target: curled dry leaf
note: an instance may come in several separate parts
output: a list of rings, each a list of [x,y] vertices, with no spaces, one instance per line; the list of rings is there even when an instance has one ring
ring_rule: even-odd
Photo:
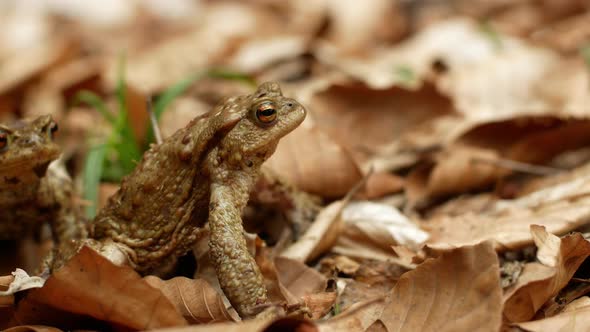
[[[309,262],[316,258],[320,255],[330,250],[336,242],[343,229],[342,212],[343,208],[348,204],[348,199],[344,199],[332,203],[320,211],[314,222],[301,238],[281,253],[282,257],[290,258],[302,262]]]
[[[429,198],[464,192],[484,187],[511,173],[514,166],[507,164],[513,161],[536,164],[546,162],[560,153],[585,146],[590,142],[590,120],[583,118],[574,119],[549,116],[522,116],[501,121],[477,123],[457,137],[454,142],[437,155],[434,165],[427,168],[418,168],[411,173],[407,181],[408,196],[411,202],[415,204]]]
[[[526,264],[523,272],[517,283],[507,290],[505,295],[504,314],[505,319],[510,322],[523,322],[531,319],[542,305],[558,293],[569,281],[580,265],[590,254],[590,242],[584,239],[582,235],[577,233],[560,238],[547,232],[543,226],[531,225],[531,232],[538,248],[537,257],[542,264],[532,263]]]
[[[590,176],[584,175],[559,184],[529,194],[513,200],[501,200],[487,204],[487,208],[476,212],[468,212],[455,216],[437,215],[422,225],[430,230],[431,237],[427,244],[431,247],[437,249],[447,249],[467,244],[471,244],[485,240],[493,240],[495,247],[500,250],[520,248],[533,242],[533,238],[530,232],[530,224],[546,226],[548,232],[562,234],[577,228],[590,222]]]
[[[17,292],[29,289],[42,287],[45,281],[43,278],[36,276],[29,276],[23,269],[18,268],[11,274],[15,277],[10,283],[7,290],[0,291],[0,296],[12,295]]]
[[[192,324],[197,324],[227,321],[234,321],[227,310],[223,301],[222,295],[204,280],[200,279],[190,279],[183,277],[178,277],[168,280],[163,280],[154,276],[148,276],[143,279],[153,287],[159,289],[170,301],[188,322]]]
[[[392,174],[388,172],[375,172],[370,174],[367,180],[363,193],[367,199],[377,198],[402,191],[404,187],[404,181],[402,177]]]
[[[422,125],[454,112],[450,100],[438,93],[432,85],[425,85],[415,91],[394,87],[386,89],[375,89],[362,84],[338,81],[333,81],[327,86],[318,89],[313,93],[309,102],[310,114],[319,128],[351,152],[357,162],[364,166],[377,151],[381,147]]]
[[[406,273],[401,277],[389,296],[380,318],[389,331],[498,331],[501,325],[502,299],[499,275],[499,265],[497,256],[490,241],[479,244],[455,249],[436,258],[425,261],[414,270]]]
[[[61,332],[62,330],[52,327],[48,326],[34,325],[22,325],[24,326],[20,326],[9,328],[2,331],[6,332]]]
[[[378,320],[382,313],[385,302],[385,297],[380,297],[363,302],[357,303],[344,312],[331,319],[324,322],[319,325],[319,331],[324,332],[351,331],[365,331]]]
[[[491,182],[508,171],[494,166],[487,163],[477,162],[475,160],[497,160],[498,155],[493,151],[475,148],[456,146],[452,148],[444,151],[436,157],[440,160],[433,165],[424,165],[416,167],[410,174],[406,180],[406,191],[409,205],[414,206],[423,203],[427,203],[429,198],[464,192]]]
[[[330,23],[327,32],[327,37],[335,46],[346,53],[358,54],[362,54],[373,48],[377,42],[390,42],[401,37],[406,31],[407,20],[400,10],[398,3],[384,0],[370,0],[363,2],[358,2],[326,1],[328,19]]]
[[[8,59],[4,59],[0,68],[0,95],[18,87],[21,84],[37,76],[57,62],[70,55],[67,51],[71,51],[72,46],[68,41],[61,39],[46,40],[41,44],[27,49],[27,52],[18,52]]]
[[[588,331],[588,326],[590,326],[590,308],[586,307],[575,310],[561,313],[555,316],[543,319],[533,321],[514,324],[516,326],[527,331],[544,332],[564,331],[573,332],[583,332]]]
[[[277,273],[277,278],[279,289],[284,293],[288,292],[291,295],[285,296],[286,300],[292,297],[299,299],[303,302],[310,312],[312,319],[318,319],[325,315],[331,308],[336,299],[336,292],[327,291],[327,279],[322,274],[300,262],[284,257],[277,257],[274,261]]]
[[[308,49],[306,38],[300,35],[276,35],[266,38],[261,38],[253,39],[245,43],[229,61],[231,67],[242,72],[255,72],[263,69],[271,64],[278,62],[282,60],[294,58],[304,53]]]
[[[333,251],[353,257],[372,258],[391,258],[394,254],[390,247],[400,245],[415,248],[426,241],[429,235],[394,207],[389,205],[365,201],[351,202],[343,211],[342,216],[345,226]]]
[[[583,296],[583,297],[575,299],[569,303],[563,308],[563,312],[569,312],[581,309],[586,308],[590,309],[590,297],[586,296]]]
[[[311,124],[311,120],[306,119],[304,123],[280,141],[276,151],[265,164],[278,174],[285,177],[302,190],[326,197],[337,197],[346,194],[362,177],[361,171],[347,150],[332,140],[319,129]]]
[[[30,323],[37,324],[41,323],[56,326],[51,319],[63,322],[68,317],[66,313],[70,313],[74,316],[83,315],[131,329],[137,330],[186,325],[186,321],[160,291],[152,287],[145,281],[131,268],[116,266],[96,252],[87,247],[83,247],[79,252],[61,268],[53,273],[42,288],[32,290],[19,302],[10,326],[19,325]],[[59,310],[61,314],[52,316],[48,314],[52,311]]]
[[[216,332],[220,331],[231,332],[257,332],[264,331],[264,328],[270,324],[270,320],[266,319],[253,319],[238,323],[230,322],[207,324],[186,326],[182,327],[168,328],[149,330],[152,332]]]
[[[235,43],[237,38],[243,38],[262,27],[257,24],[266,24],[274,19],[265,20],[251,7],[236,3],[231,4],[214,4],[200,11],[199,24],[196,28],[186,34],[167,39],[151,48],[149,52],[143,52],[129,56],[134,59],[128,63],[126,67],[128,83],[143,92],[149,94],[159,91],[180,81],[187,78],[187,75],[194,74],[209,67],[212,63],[219,60]],[[115,86],[117,69],[117,64],[114,60],[105,70],[104,75],[108,86]],[[166,75],[161,75],[162,68],[166,68]],[[229,25],[225,22],[233,22]]]
[[[551,111],[551,107],[534,89],[536,84],[542,84],[548,67],[556,63],[556,56],[548,50],[531,47],[520,40],[502,35],[495,38],[484,32],[480,23],[464,18],[459,18],[436,24],[421,31],[407,40],[388,49],[373,51],[371,56],[360,59],[354,58],[345,58],[327,48],[320,48],[316,52],[319,59],[360,80],[373,87],[382,89],[401,84],[418,86],[428,79],[434,80],[438,90],[450,98],[458,111],[467,117],[475,117],[492,119],[529,111]],[[403,72],[411,74],[401,81],[399,68],[403,68]]]

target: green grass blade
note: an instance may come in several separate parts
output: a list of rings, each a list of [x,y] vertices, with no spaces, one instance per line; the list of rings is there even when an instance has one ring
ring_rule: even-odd
[[[156,101],[153,108],[154,114],[157,120],[160,120],[161,115],[164,111],[175,99],[181,95],[196,81],[201,78],[202,75],[195,75],[179,82],[175,84],[163,92],[162,94]]]
[[[119,112],[119,117],[126,117],[126,95],[125,72],[125,55],[120,55],[118,63],[117,71],[116,94],[118,104]]]
[[[87,104],[95,109],[112,125],[114,125],[116,121],[115,117],[109,112],[102,98],[93,92],[86,90],[82,90],[75,95],[74,100],[76,104],[83,103]]]
[[[580,54],[584,60],[589,71],[590,69],[590,44],[586,44],[580,48]]]
[[[502,50],[503,46],[503,41],[501,36],[499,32],[497,31],[489,20],[484,20],[479,22],[479,30],[483,35],[487,37],[494,47],[496,51]]]
[[[105,157],[107,148],[107,144],[102,144],[93,147],[89,150],[85,160],[83,171],[83,181],[84,187],[83,191],[84,195],[84,199],[90,203],[85,210],[85,214],[87,218],[91,219],[95,217],[97,211],[99,186],[100,180],[102,176]]]
[[[251,76],[247,74],[227,69],[223,68],[214,68],[209,70],[203,74],[207,77],[224,79],[229,80],[241,81],[246,84],[251,86],[256,87],[257,83],[255,79]]]
[[[250,76],[246,74],[222,68],[214,68],[194,75],[176,83],[167,89],[158,97],[154,103],[153,110],[156,120],[159,120],[166,109],[174,100],[184,93],[197,81],[205,77],[239,81],[251,86],[256,86],[256,81]],[[146,142],[149,143],[154,142],[154,133],[150,123],[148,123],[148,134]]]

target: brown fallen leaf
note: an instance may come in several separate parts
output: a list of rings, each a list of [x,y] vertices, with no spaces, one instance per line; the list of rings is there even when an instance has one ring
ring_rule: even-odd
[[[518,327],[527,331],[544,332],[564,331],[573,332],[583,332],[588,331],[588,326],[590,326],[590,308],[586,307],[577,310],[561,313],[555,316],[534,321],[518,323],[513,325]]]
[[[316,325],[312,321],[291,318],[287,317],[288,318],[281,318],[274,321],[267,319],[254,319],[238,323],[220,323],[201,325],[194,325],[183,327],[160,329],[150,331],[154,332],[214,332],[218,331],[237,332],[285,331],[295,331],[312,332],[317,331]]]
[[[352,306],[347,310],[333,318],[319,324],[319,331],[324,332],[351,331],[352,332],[359,331],[365,331],[378,320],[382,312],[386,302],[385,297],[380,297],[363,302],[359,302]]]
[[[408,272],[401,277],[389,296],[387,303],[380,317],[388,331],[498,331],[501,325],[502,303],[498,259],[490,241],[473,246],[468,246],[455,249],[436,258],[425,261],[414,270]]]
[[[317,271],[298,261],[284,257],[278,257],[274,259],[274,263],[277,270],[278,280],[280,282],[281,286],[289,290],[294,296],[301,297],[305,295],[321,292],[325,291],[327,286],[327,279]]]
[[[304,123],[280,141],[276,151],[264,165],[271,168],[278,174],[287,178],[292,183],[302,190],[325,197],[337,197],[345,195],[362,177],[361,171],[347,150],[335,142],[319,129],[312,124],[308,117]]]
[[[432,85],[425,85],[415,91],[394,87],[386,89],[375,89],[365,85],[341,80],[331,82],[328,86],[319,88],[311,96],[309,101],[310,115],[317,127],[351,152],[358,164],[364,167],[372,155],[376,153],[380,147],[391,142],[417,127],[445,115],[453,114],[451,101],[437,92]]]
[[[286,257],[277,257],[273,259],[270,255],[270,250],[257,250],[256,261],[259,266],[264,277],[268,293],[269,301],[273,304],[285,307],[289,311],[292,309],[296,310],[302,307],[307,308],[310,315],[315,319],[322,317],[329,311],[336,299],[336,293],[328,289],[326,277],[303,263]]]
[[[61,38],[56,38],[52,40],[47,39],[43,43],[30,48],[25,52],[20,52],[3,61],[3,64],[0,70],[0,95],[17,88],[22,84],[34,78],[57,63],[72,55],[73,44],[68,40]]]
[[[289,295],[284,297],[287,299],[293,297],[303,302],[310,312],[312,319],[318,319],[324,316],[332,308],[337,296],[336,292],[327,290],[327,279],[322,274],[302,263],[285,257],[278,257],[274,259],[274,265],[276,268],[278,285],[283,294],[288,293]],[[291,305],[296,303],[287,303]]]
[[[581,234],[577,233],[560,238],[547,232],[543,226],[531,225],[531,232],[538,248],[537,257],[542,264],[532,263],[526,264],[523,272],[516,284],[510,287],[505,293],[504,310],[503,315],[508,322],[523,322],[531,319],[544,303],[556,295],[569,281],[580,265],[590,254],[590,242],[584,239]]]
[[[494,240],[494,245],[498,250],[515,249],[531,244],[534,240],[530,232],[530,224],[544,225],[549,233],[562,234],[575,229],[590,222],[590,176],[586,175],[574,177],[556,185],[550,186],[513,200],[499,200],[486,203],[484,208],[477,211],[470,211],[454,215],[437,215],[421,225],[430,231],[431,237],[428,242],[429,247],[436,249],[447,249],[467,244],[471,244],[486,240]]]
[[[392,174],[388,172],[373,172],[368,178],[363,193],[365,198],[370,199],[378,198],[384,196],[402,191],[404,188],[404,181],[402,177]]]
[[[396,256],[390,247],[398,245],[414,248],[422,244],[428,239],[429,235],[415,223],[392,206],[368,201],[354,201],[344,208],[342,215],[342,219],[345,224],[335,246],[332,251],[354,257],[390,260]]]
[[[9,326],[28,324],[43,324],[55,326],[66,323],[73,324],[80,319],[82,315],[131,329],[150,329],[154,328],[187,325],[186,321],[162,293],[151,286],[129,267],[116,266],[93,250],[84,246],[79,252],[61,268],[53,273],[42,288],[31,290],[18,304],[14,315]]]
[[[459,136],[441,152],[436,154],[434,164],[428,160],[429,168],[417,168],[409,176],[406,183],[411,204],[418,204],[431,198],[466,192],[475,189],[480,189],[513,172],[513,168],[504,164],[511,161],[532,164],[544,163],[562,152],[586,146],[590,141],[590,121],[585,118],[563,118],[552,116],[520,116],[501,121],[477,123]]]
[[[363,302],[376,298],[381,297],[385,294],[389,294],[399,279],[409,269],[402,267],[394,261],[384,261],[369,259],[359,259],[360,265],[357,271],[352,275],[346,275],[338,269],[330,268],[323,263],[330,259],[322,259],[322,269],[324,274],[333,275],[336,280],[336,285],[338,289],[338,302],[334,309],[334,315],[338,312],[345,312],[356,303]]]
[[[306,52],[308,48],[306,39],[304,35],[286,34],[285,35],[277,34],[263,38],[254,38],[243,44],[237,52],[229,60],[230,67],[242,72],[256,72],[261,70],[283,60],[297,57]]]
[[[580,14],[561,20],[546,25],[536,26],[541,28],[531,35],[534,42],[541,44],[565,53],[573,53],[578,51],[580,46],[586,42],[586,37],[590,32],[587,23],[590,16],[586,11],[576,11]]]
[[[227,310],[223,301],[222,295],[204,280],[200,279],[190,279],[183,277],[176,277],[169,280],[163,280],[155,276],[148,276],[143,279],[153,287],[160,290],[190,324],[199,324],[229,321],[234,320]]]
[[[24,326],[20,326],[9,328],[2,331],[6,332],[61,332],[62,330],[60,329],[48,326],[34,325],[22,325]]]
[[[284,250],[280,255],[292,259],[303,262],[308,262],[316,258],[320,255],[330,250],[334,245],[343,229],[343,223],[341,215],[343,209],[348,203],[348,199],[344,199],[332,203],[320,211],[314,222],[301,238],[289,247]]]
[[[344,3],[340,2],[324,1],[327,12],[327,18],[330,23],[326,33],[326,38],[343,53],[362,55],[379,44],[390,43],[400,38],[405,34],[408,23],[399,3],[382,0],[371,0],[362,3],[356,2]]]
[[[270,13],[262,7],[236,2],[219,3],[218,2],[200,5],[198,15],[192,19],[197,21],[192,30],[181,34],[177,34],[151,46],[148,53],[143,49],[137,50],[128,57],[133,59],[126,67],[128,83],[144,93],[150,94],[160,91],[186,78],[190,75],[198,74],[212,66],[223,64],[228,56],[240,49],[242,43],[253,37],[264,37],[266,32],[274,35],[286,30],[287,26],[282,19]],[[116,77],[116,65],[114,61],[113,64],[105,69],[104,75],[108,86],[115,87]],[[161,75],[163,68],[166,68],[166,75]]]

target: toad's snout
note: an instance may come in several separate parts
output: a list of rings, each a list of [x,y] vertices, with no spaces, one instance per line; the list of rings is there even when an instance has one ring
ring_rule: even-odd
[[[27,146],[32,146],[40,144],[43,142],[43,138],[40,135],[36,134],[31,134],[24,140],[24,144]]]

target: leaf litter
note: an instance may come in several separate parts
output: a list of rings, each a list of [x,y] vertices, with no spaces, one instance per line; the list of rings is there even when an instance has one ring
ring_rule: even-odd
[[[42,284],[36,283],[35,270],[51,247],[47,233],[1,247],[0,308],[0,328],[8,331],[125,330],[207,331],[221,329],[252,331],[287,329],[334,331],[498,331],[518,328],[528,331],[586,331],[590,327],[588,255],[589,194],[589,125],[588,8],[579,1],[518,1],[433,2],[373,0],[360,4],[323,0],[311,4],[302,0],[277,1],[176,1],[161,4],[105,1],[101,9],[56,2],[39,3],[32,11],[10,0],[0,6],[0,122],[49,113],[59,122],[64,157],[81,193],[82,183],[93,188],[89,201],[76,197],[76,202],[91,211],[102,207],[125,171],[114,168],[110,152],[97,156],[92,144],[126,136],[116,144],[143,148],[154,141],[147,121],[146,100],[166,100],[158,108],[161,131],[167,136],[226,97],[251,91],[253,83],[278,79],[284,92],[304,104],[310,114],[302,125],[284,139],[265,166],[281,177],[280,183],[305,193],[295,197],[318,198],[301,204],[287,200],[288,190],[273,195],[273,183],[259,182],[246,214],[249,245],[262,271],[276,317],[241,321],[220,288],[208,256],[207,236],[199,240],[190,255],[178,259],[177,268],[162,276],[141,276],[129,268],[116,266],[86,247]],[[74,105],[74,95],[86,90],[87,105]],[[127,124],[122,130],[107,119],[122,115]],[[137,163],[137,156],[123,160],[129,169]],[[94,165],[84,177],[84,164]]]

